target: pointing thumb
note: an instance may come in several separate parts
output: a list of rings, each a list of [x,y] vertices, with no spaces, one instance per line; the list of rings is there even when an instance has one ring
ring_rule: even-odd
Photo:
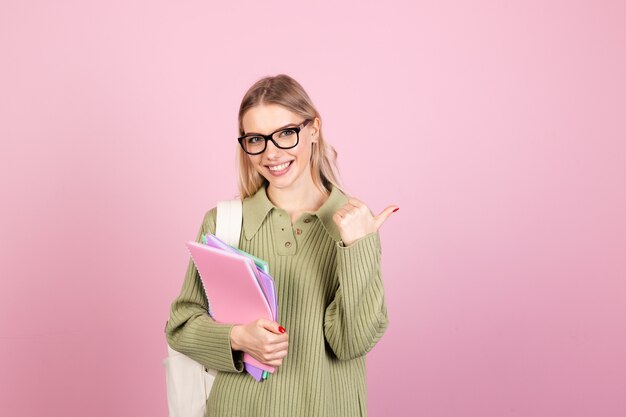
[[[395,205],[391,205],[386,208],[377,216],[374,219],[376,230],[378,230],[382,225],[389,217],[391,214],[400,209],[399,208],[399,207]]]

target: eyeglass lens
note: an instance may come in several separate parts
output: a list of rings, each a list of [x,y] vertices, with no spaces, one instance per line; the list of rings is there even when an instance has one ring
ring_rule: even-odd
[[[271,136],[276,145],[280,148],[286,149],[294,147],[298,142],[298,133],[296,129],[291,129],[287,128],[276,132]],[[264,137],[260,136],[249,136],[244,138],[243,143],[245,151],[249,153],[260,153],[266,148],[266,141]]]

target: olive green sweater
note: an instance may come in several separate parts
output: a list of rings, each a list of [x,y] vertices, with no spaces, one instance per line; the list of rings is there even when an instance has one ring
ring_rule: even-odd
[[[287,212],[272,205],[263,186],[256,194],[243,202],[243,224],[239,248],[267,261],[276,286],[279,309],[277,322],[284,327],[289,335],[288,355],[267,381],[257,382],[243,370],[242,353],[231,349],[229,335],[233,325],[216,323],[207,313],[208,302],[195,266],[190,260],[180,295],[174,300],[166,330],[167,341],[172,348],[211,368],[219,371],[208,399],[206,417],[346,417],[367,416],[365,356],[382,336],[387,326],[387,314],[380,271],[380,241],[377,233],[369,234],[348,247],[344,246],[332,217],[335,211],[347,202],[347,198],[338,188],[334,188],[326,202],[314,213],[305,213],[293,225]],[[197,240],[203,234],[215,232],[216,208],[206,212]]]

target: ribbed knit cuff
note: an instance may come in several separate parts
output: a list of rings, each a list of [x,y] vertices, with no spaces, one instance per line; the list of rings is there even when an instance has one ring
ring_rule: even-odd
[[[202,346],[201,350],[196,354],[202,356],[202,363],[206,364],[208,368],[229,372],[243,372],[243,364],[241,352],[233,351],[230,344],[230,333],[234,325],[232,324],[223,324],[215,322],[208,316],[201,316],[187,325],[192,329],[194,337]]]
[[[337,242],[337,266],[340,273],[340,277],[345,276],[350,276],[354,278],[372,278],[371,272],[379,266],[380,260],[380,241],[378,232],[374,232],[367,235],[348,246],[343,246],[343,242]]]
[[[348,252],[365,252],[376,251],[380,252],[380,240],[378,232],[373,232],[359,239],[348,246],[345,245],[343,241],[337,241],[337,247],[341,250],[338,252],[353,256]]]

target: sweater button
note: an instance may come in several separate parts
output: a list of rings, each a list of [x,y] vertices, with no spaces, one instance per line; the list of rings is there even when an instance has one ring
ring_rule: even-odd
[[[304,223],[310,223],[311,221],[311,219],[310,218],[306,218],[304,221]]]
[[[286,242],[285,245],[285,247],[289,248],[290,246],[291,248],[292,243],[290,242]]]
[[[302,229],[298,229],[300,228],[296,229],[296,233],[297,235],[301,235],[302,233]]]

